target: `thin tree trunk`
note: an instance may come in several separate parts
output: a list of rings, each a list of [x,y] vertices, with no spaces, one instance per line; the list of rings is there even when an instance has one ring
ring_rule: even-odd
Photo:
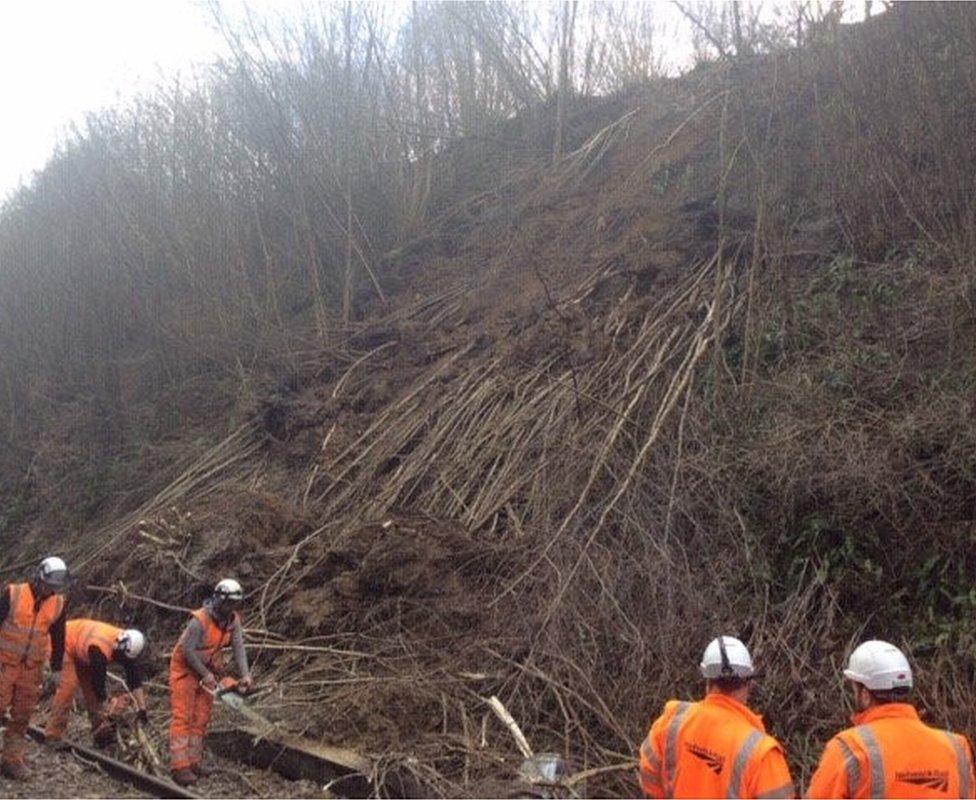
[[[573,0],[573,3],[563,3],[562,13],[559,54],[560,61],[556,105],[556,122],[553,143],[553,164],[562,156],[567,96],[570,89],[570,65],[572,57],[572,38],[577,2]]]
[[[348,324],[351,318],[353,271],[353,261],[352,256],[353,246],[352,177],[352,156],[350,135],[352,102],[351,104],[352,78],[351,62],[352,54],[352,34],[351,25],[352,5],[351,0],[347,0],[344,18],[345,37],[346,41],[343,108],[345,112],[344,143],[346,219],[346,249],[342,288],[342,321]]]

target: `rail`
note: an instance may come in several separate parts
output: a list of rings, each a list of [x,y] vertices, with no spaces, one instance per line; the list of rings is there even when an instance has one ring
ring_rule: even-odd
[[[200,800],[202,796],[178,785],[169,780],[145,773],[123,762],[108,756],[92,748],[73,742],[64,740],[65,749],[96,763],[108,774],[154,797],[161,798],[185,798],[189,800]],[[27,733],[38,742],[44,742],[44,732],[36,726],[30,726]]]

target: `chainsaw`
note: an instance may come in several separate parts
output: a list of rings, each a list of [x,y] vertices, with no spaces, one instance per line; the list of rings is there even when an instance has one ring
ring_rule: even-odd
[[[248,705],[245,697],[252,698],[267,693],[271,687],[256,687],[245,693],[241,691],[238,680],[230,677],[224,677],[219,680],[216,690],[206,689],[214,698],[256,724],[268,729],[274,728],[275,724],[268,720]]]

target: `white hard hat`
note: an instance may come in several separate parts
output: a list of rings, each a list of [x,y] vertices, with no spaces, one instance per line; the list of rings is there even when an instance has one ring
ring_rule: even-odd
[[[872,639],[861,644],[851,653],[847,667],[843,672],[845,678],[863,685],[870,691],[886,691],[899,688],[911,688],[913,684],[912,672],[906,656],[900,649],[889,643]]]
[[[116,651],[121,653],[131,659],[137,659],[142,653],[146,644],[146,639],[143,633],[136,629],[127,629],[117,634],[115,647]]]
[[[37,576],[40,581],[55,589],[61,589],[66,588],[69,580],[69,575],[67,567],[65,563],[61,558],[52,556],[43,559],[39,566]]]
[[[704,652],[700,666],[701,673],[705,679],[733,678],[748,678],[756,674],[750,654],[746,647],[739,639],[729,636],[719,636],[708,644]]]
[[[244,596],[243,589],[239,582],[233,579],[228,578],[219,581],[214,590],[213,594],[216,599],[221,600],[242,601]]]

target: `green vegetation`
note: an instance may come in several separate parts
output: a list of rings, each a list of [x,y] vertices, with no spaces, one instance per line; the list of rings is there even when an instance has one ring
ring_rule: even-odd
[[[697,19],[705,59],[684,77],[661,78],[650,46],[623,63],[608,42],[639,29],[632,6],[606,4],[607,20],[570,21],[568,3],[547,23],[519,4],[420,4],[399,30],[385,29],[376,6],[355,7],[284,34],[227,31],[237,55],[199,87],[174,87],[92,122],[0,216],[0,438],[0,485],[17,487],[31,464],[31,491],[5,503],[0,530],[12,561],[47,545],[45,537],[14,538],[67,519],[66,553],[103,587],[121,579],[166,604],[187,604],[204,577],[231,566],[246,578],[258,626],[272,642],[259,665],[285,687],[311,733],[403,753],[431,793],[487,795],[512,743],[490,725],[480,746],[484,695],[501,694],[536,749],[564,751],[582,769],[631,759],[648,721],[666,698],[697,691],[694,664],[703,643],[719,632],[742,634],[766,669],[760,702],[802,776],[842,716],[837,666],[853,638],[873,634],[905,646],[920,668],[920,699],[937,723],[976,733],[972,672],[976,512],[976,85],[976,10],[968,4],[902,4],[852,27],[832,13],[772,28],[706,5]],[[633,793],[632,775],[609,771],[590,782],[588,793]],[[171,619],[155,608],[145,611],[161,637],[176,631]],[[533,44],[541,36],[553,45],[545,59]]]

